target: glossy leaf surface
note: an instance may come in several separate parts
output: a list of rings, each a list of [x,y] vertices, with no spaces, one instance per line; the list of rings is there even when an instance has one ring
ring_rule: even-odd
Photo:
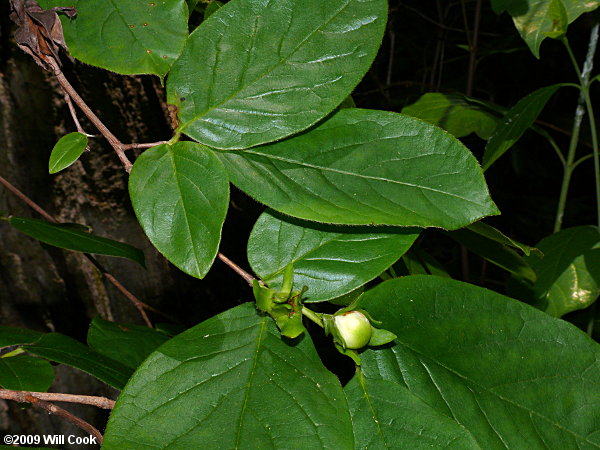
[[[41,0],[37,3],[45,9],[55,6],[76,6],[77,16],[71,20],[67,17],[61,17],[65,40],[71,55],[83,62],[122,74],[154,74],[164,76],[183,49],[187,35],[187,8],[185,0],[110,1],[102,0]]]
[[[376,351],[368,350],[361,354],[365,376],[369,379],[382,379],[403,384],[414,394],[439,412],[452,418],[468,430],[482,449],[522,448],[597,448],[600,444],[600,346],[575,327],[522,303],[485,289],[456,281],[430,276],[411,276],[385,282],[363,295],[360,306],[383,322],[382,327],[395,333],[397,337],[395,347]]]
[[[136,372],[119,398],[109,421],[105,435],[104,448],[132,449],[157,448],[181,449],[200,448],[282,448],[299,445],[306,448],[353,449],[351,422],[344,394],[337,378],[324,368],[307,334],[292,344],[282,339],[271,318],[257,315],[254,305],[247,303],[216,316],[177,336],[162,346],[148,358]]]
[[[435,448],[466,449],[479,449],[477,443],[464,428],[450,418],[436,411],[413,394],[405,386],[386,380],[366,379],[359,372],[344,388],[352,417],[356,449],[387,448],[429,449]]]
[[[566,27],[582,14],[596,9],[600,4],[599,0],[492,0],[492,7],[497,14],[506,10],[513,18],[515,25],[521,36],[525,41],[534,55],[539,58],[539,51],[542,41],[547,37],[557,38],[566,32]]]
[[[221,149],[241,149],[280,139],[307,128],[322,118],[340,104],[366,73],[378,50],[387,20],[386,0],[279,0],[275,3],[262,0],[237,0],[230,2],[214,13],[190,35],[183,53],[172,69],[167,83],[169,103],[178,105],[180,121],[186,134],[204,144]]]
[[[472,154],[458,141],[447,133],[427,123],[404,115],[380,111],[353,109],[342,109],[310,131],[277,143],[259,147],[242,152],[218,152],[234,184],[256,199],[281,212],[304,219],[324,222],[355,225],[380,224],[407,226],[433,226],[451,229],[461,227],[486,215],[497,214],[498,210],[490,198],[480,168]]]
[[[156,248],[171,262],[180,269],[190,275],[201,278],[208,272],[216,256],[221,236],[221,229],[227,212],[229,200],[229,184],[224,168],[218,159],[202,145],[190,142],[180,142],[173,145],[159,145],[144,152],[134,163],[129,180],[129,192],[136,215],[147,236]]]
[[[49,173],[52,174],[56,173],[72,165],[81,155],[84,152],[88,142],[87,136],[78,132],[74,132],[66,135],[61,138],[54,147],[50,156],[49,163]]]
[[[84,232],[70,224],[63,224],[52,223],[36,219],[16,217],[10,217],[9,222],[13,227],[19,231],[44,243],[57,247],[69,250],[87,253],[127,258],[145,267],[144,255],[142,251],[130,245]]]
[[[89,328],[87,339],[89,347],[96,352],[121,363],[126,366],[135,370],[143,361],[148,355],[163,343],[169,339],[167,335],[154,329],[142,326],[118,324],[114,322],[106,321],[96,316],[92,321]]]
[[[429,123],[439,126],[458,138],[466,136],[475,132],[480,138],[487,140],[491,137],[499,121],[498,117],[494,115],[475,104],[469,103],[464,96],[439,93],[426,93],[414,103],[403,108],[402,113],[419,118]]]
[[[25,350],[38,356],[79,369],[118,389],[122,389],[133,371],[129,368],[117,362],[92,351],[86,346],[72,338],[58,333],[50,333],[45,335],[38,341],[31,345],[24,346]]]
[[[533,286],[533,299],[537,306],[554,316],[560,317],[569,312],[585,308],[595,301],[600,294],[600,234],[597,228],[592,226],[582,226],[562,230],[541,240],[536,246],[543,252],[543,257],[533,256],[528,259],[531,265],[538,275],[538,280]]]
[[[16,345],[33,343],[34,342],[43,336],[43,333],[23,328],[0,326],[0,348]]]
[[[294,288],[299,289],[305,285],[309,288],[303,301],[310,302],[324,301],[346,294],[378,276],[390,266],[408,250],[419,234],[419,229],[404,230],[388,228],[328,226],[284,217],[274,212],[268,211],[260,216],[253,229],[248,242],[248,259],[252,268],[259,277],[271,287],[281,287],[285,268],[292,262],[294,267]]]
[[[565,84],[557,84],[540,88],[523,98],[507,112],[488,142],[485,149],[482,166],[485,170],[490,167],[493,163],[516,143],[527,129],[533,124],[545,106],[548,101],[559,88],[565,86]]]
[[[7,389],[41,392],[45,392],[52,385],[54,378],[54,370],[51,364],[45,360],[26,355],[20,355],[16,356],[0,358],[0,387]]]

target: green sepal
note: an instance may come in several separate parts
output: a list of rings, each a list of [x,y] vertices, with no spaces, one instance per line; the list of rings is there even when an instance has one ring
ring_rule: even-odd
[[[372,326],[372,334],[368,344],[368,346],[379,346],[387,344],[393,341],[397,336],[393,333],[389,331],[384,329],[379,329]]]
[[[340,353],[349,357],[354,361],[357,366],[361,366],[361,359],[357,351],[349,349],[344,348],[343,346],[336,342],[334,342],[336,348]]]
[[[255,279],[252,281],[253,285],[253,292],[256,302],[256,307],[261,311],[268,313],[270,313],[272,309],[275,302],[273,300],[278,291],[265,287],[261,281]]]

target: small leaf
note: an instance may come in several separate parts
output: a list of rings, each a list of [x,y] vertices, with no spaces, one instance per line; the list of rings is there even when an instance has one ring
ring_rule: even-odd
[[[379,346],[391,343],[396,337],[396,335],[390,331],[373,327],[372,330],[372,334],[368,344],[370,346]]]
[[[504,234],[499,230],[483,222],[479,221],[464,227],[472,232],[509,247],[520,250],[528,257],[531,253],[535,253],[542,257],[542,254],[539,249],[520,243]]]
[[[283,340],[270,317],[258,315],[253,305],[246,303],[216,316],[177,336],[164,344],[145,361],[120,395],[107,426],[103,448],[166,449],[217,448],[287,448],[291,447],[345,449],[354,449],[350,418],[344,394],[338,379],[324,368],[307,334],[292,343]]]
[[[386,0],[279,0],[275,3],[253,0],[238,0],[227,3],[192,33],[181,56],[174,65],[167,82],[169,103],[180,105],[178,112],[183,132],[203,144],[222,149],[241,149],[277,140],[308,128],[337,107],[365,75],[379,48],[387,19]]]
[[[77,132],[66,134],[61,138],[54,147],[50,156],[49,163],[49,173],[52,174],[56,173],[72,165],[81,155],[85,151],[88,141],[87,135]]]
[[[128,367],[135,370],[143,361],[152,352],[170,338],[166,334],[147,327],[132,325],[119,324],[103,320],[99,317],[95,317],[92,321],[89,329],[87,339],[89,347],[94,351],[107,357],[119,362]]]
[[[0,348],[8,347],[14,345],[29,344],[35,342],[43,336],[43,333],[27,329],[21,328],[12,327],[0,326]]]
[[[66,3],[77,8],[77,16],[73,19],[61,17],[65,39],[71,55],[83,62],[122,74],[155,74],[162,77],[168,72],[170,67],[182,51],[187,35],[187,8],[185,0],[165,0],[121,1],[89,0],[39,0],[40,6],[46,9],[55,6],[62,6]]]
[[[449,278],[451,277],[441,263],[428,253],[418,246],[413,246],[402,258],[402,262],[405,264],[409,274],[413,275],[416,274],[429,274]]]
[[[404,115],[380,111],[343,108],[309,131],[283,141],[240,152],[216,152],[224,164],[233,183],[245,192],[276,210],[299,218],[323,222],[357,225],[380,224],[407,226],[433,226],[452,229],[466,225],[485,215],[497,214],[498,210],[490,198],[482,173],[473,155],[457,140],[437,127]]]
[[[130,245],[109,239],[93,235],[76,229],[70,224],[63,225],[35,219],[15,217],[10,217],[9,222],[15,229],[46,244],[65,249],[79,252],[112,256],[127,258],[145,267],[144,255],[142,251]]]
[[[368,380],[386,380],[403,385],[434,409],[459,423],[474,437],[480,448],[596,448],[600,446],[600,427],[598,422],[600,407],[600,346],[571,324],[554,318],[522,303],[485,289],[461,282],[430,276],[409,276],[382,283],[362,296],[359,305],[384,322],[381,326],[397,334],[396,345],[388,349],[368,350],[361,353],[363,373]]]
[[[520,278],[533,282],[536,280],[536,274],[528,262],[515,251],[507,246],[483,235],[472,231],[467,228],[457,230],[447,233],[450,237],[463,245],[471,251],[492,263],[510,272]]]
[[[267,211],[260,216],[253,229],[248,242],[248,260],[255,273],[271,287],[281,287],[284,271],[288,264],[294,263],[294,286],[298,289],[304,286],[308,287],[304,301],[309,302],[325,301],[348,293],[376,277],[390,266],[407,251],[418,236],[420,230],[415,229],[401,230],[391,228],[345,227],[337,227],[301,221],[282,216],[272,211]]]
[[[466,136],[474,132],[482,139],[487,140],[493,133],[499,121],[498,117],[483,109],[479,104],[471,103],[464,96],[439,93],[426,93],[414,103],[403,108],[401,113],[419,118],[427,122],[438,126],[446,130],[457,138]]]
[[[134,163],[129,180],[129,192],[136,215],[147,236],[153,244],[167,259],[184,272],[199,278],[204,277],[210,268],[216,256],[221,236],[221,229],[227,212],[229,201],[229,185],[226,172],[218,159],[202,145],[190,142],[179,142],[174,145],[159,145],[144,152]]]
[[[24,346],[25,350],[41,357],[79,369],[118,389],[122,389],[125,385],[132,372],[132,370],[118,362],[92,351],[88,347],[77,341],[67,336],[57,333],[49,333],[33,344]]]
[[[548,101],[558,89],[569,84],[562,83],[541,88],[527,95],[508,111],[487,144],[484,153],[482,166],[484,170],[490,167],[493,163],[516,143],[527,129],[533,124],[545,106]]]
[[[402,385],[384,380],[366,379],[359,370],[356,375],[344,388],[347,397],[352,418],[355,442],[355,448],[365,449],[370,448],[402,448],[411,449],[448,448],[464,450],[469,449],[480,449],[473,437],[462,427],[450,418],[434,410]]]
[[[537,306],[553,316],[560,317],[569,312],[585,308],[594,302],[600,294],[600,234],[597,228],[592,226],[582,226],[562,230],[541,240],[536,246],[543,252],[544,257],[532,256],[528,260],[538,275],[538,280],[533,286],[533,300]]]
[[[43,392],[47,391],[54,381],[54,370],[52,366],[48,361],[38,358],[26,355],[20,355],[18,356],[0,358],[0,387],[7,389],[16,390]]]
[[[559,37],[566,31],[566,26],[574,21],[582,14],[596,9],[600,4],[600,0],[492,0],[492,7],[497,14],[505,10],[512,16],[517,29],[535,57],[539,59],[539,51],[542,41],[547,37]]]

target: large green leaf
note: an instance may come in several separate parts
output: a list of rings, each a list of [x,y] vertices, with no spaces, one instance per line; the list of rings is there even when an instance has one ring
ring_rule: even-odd
[[[533,286],[533,300],[537,306],[552,315],[559,317],[569,312],[585,308],[595,301],[600,294],[600,234],[597,228],[592,226],[581,226],[562,230],[541,240],[536,247],[543,251],[544,257],[532,255],[528,260],[538,276],[538,280]]]
[[[447,416],[436,411],[413,394],[405,387],[397,383],[385,380],[366,379],[360,371],[344,388],[347,397],[352,418],[356,449],[382,448],[431,449],[451,448],[456,449],[480,449],[476,442],[465,429]]]
[[[516,27],[534,55],[539,58],[539,49],[542,41],[547,37],[557,38],[566,32],[566,27],[582,14],[596,9],[600,4],[600,0],[492,0],[492,6],[495,12],[499,14],[505,10],[512,16]]]
[[[426,93],[414,103],[403,108],[402,113],[418,118],[438,126],[446,130],[457,138],[466,136],[474,132],[481,138],[487,140],[493,133],[499,121],[497,116],[482,108],[479,104],[470,103],[465,96],[439,93]]]
[[[42,337],[43,333],[23,328],[0,326],[0,348],[23,344],[29,344],[34,342]]]
[[[241,152],[218,152],[234,184],[258,200],[281,212],[300,218],[324,222],[361,225],[380,224],[407,226],[433,226],[452,229],[466,225],[485,215],[497,214],[498,210],[490,198],[480,168],[472,154],[456,139],[437,127],[404,115],[381,111],[354,109],[342,109],[310,131],[283,141]]]
[[[270,210],[260,216],[253,229],[248,242],[248,260],[256,274],[271,287],[281,287],[283,280],[283,271],[292,262],[294,266],[294,285],[297,289],[307,285],[306,301],[311,302],[324,301],[346,294],[376,277],[384,271],[406,252],[418,236],[420,230],[414,229],[402,230],[391,228],[353,227],[343,227],[317,224],[313,222],[306,222],[284,217]]]
[[[92,321],[88,332],[87,341],[90,348],[94,351],[121,363],[126,366],[135,370],[143,361],[152,352],[163,343],[169,339],[167,335],[154,329],[142,326],[120,324],[103,320],[99,317],[95,317]]]
[[[13,227],[19,231],[44,243],[57,247],[69,250],[87,253],[121,257],[129,259],[145,267],[145,261],[143,252],[135,247],[130,245],[113,240],[93,235],[75,228],[72,224],[62,224],[52,223],[36,219],[16,217],[10,217],[8,221]]]
[[[497,127],[495,132],[491,137],[486,146],[483,158],[483,166],[484,170],[490,167],[493,163],[516,143],[527,129],[533,124],[553,94],[560,88],[569,85],[564,83],[544,87],[536,90],[523,98],[507,112],[502,121]]]
[[[85,151],[88,141],[86,134],[76,132],[65,135],[61,138],[54,147],[49,158],[49,173],[52,174],[56,173],[72,165],[81,155]]]
[[[337,378],[324,368],[307,334],[292,343],[282,339],[271,317],[260,317],[252,304],[244,304],[210,319],[168,341],[149,357],[136,372],[119,397],[108,424],[103,448],[133,449],[156,448],[182,449],[201,448],[310,448],[351,449],[353,445],[351,422],[344,394]]]
[[[49,333],[44,336],[33,344],[24,346],[25,350],[41,357],[79,369],[118,389],[122,389],[126,383],[133,370],[113,360],[91,350],[86,346],[79,342],[67,336],[57,333]]]
[[[213,153],[201,145],[190,142],[180,142],[173,145],[160,145],[144,152],[134,163],[129,180],[129,190],[133,206],[138,219],[147,236],[156,248],[173,264],[190,275],[201,278],[208,272],[218,251],[222,226],[227,212],[229,201],[229,183],[223,166]]]
[[[83,62],[122,74],[155,74],[162,77],[169,71],[170,67],[180,54],[187,38],[187,8],[185,0],[146,0],[142,1],[92,0],[39,0],[39,5],[46,9],[56,6],[76,6],[77,14],[75,18],[62,17],[64,36],[71,55]]]
[[[44,392],[52,385],[54,378],[54,370],[51,364],[45,360],[27,355],[20,355],[16,356],[0,358],[0,386],[6,389],[17,390]]]
[[[452,418],[467,429],[483,449],[525,448],[600,448],[600,346],[571,324],[554,318],[527,305],[488,290],[460,282],[431,276],[409,276],[385,282],[363,295],[360,306],[383,322],[381,326],[397,334],[395,347],[376,351],[368,350],[361,354],[363,372],[368,379],[381,379],[403,384],[414,394],[439,412]]]
[[[386,25],[387,7],[385,0],[281,0],[273,3],[261,0],[238,0],[230,2],[213,14],[190,35],[185,49],[170,73],[167,86],[169,103],[178,105],[182,130],[191,137],[209,146],[225,149],[241,149],[280,139],[307,128],[337,107],[359,82],[375,57]]]

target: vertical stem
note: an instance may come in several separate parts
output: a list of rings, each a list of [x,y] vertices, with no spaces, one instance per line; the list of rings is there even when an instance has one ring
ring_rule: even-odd
[[[600,164],[598,152],[598,144],[594,113],[589,93],[590,76],[593,65],[593,60],[597,45],[599,30],[599,24],[595,24],[591,31],[586,60],[581,71],[566,37],[562,41],[566,49],[580,82],[581,91],[579,96],[574,118],[572,135],[566,160],[556,216],[554,228],[554,232],[561,230],[571,176],[576,164],[574,164],[576,150],[579,140],[579,134],[583,117],[587,109],[590,123],[594,160],[597,214],[599,227],[600,225]]]
[[[467,81],[466,92],[467,96],[472,96],[473,92],[474,80],[476,65],[476,59],[478,47],[479,32],[481,17],[481,12],[482,0],[477,0],[475,9],[475,13],[473,29],[473,35],[470,41],[469,50],[469,65]]]

